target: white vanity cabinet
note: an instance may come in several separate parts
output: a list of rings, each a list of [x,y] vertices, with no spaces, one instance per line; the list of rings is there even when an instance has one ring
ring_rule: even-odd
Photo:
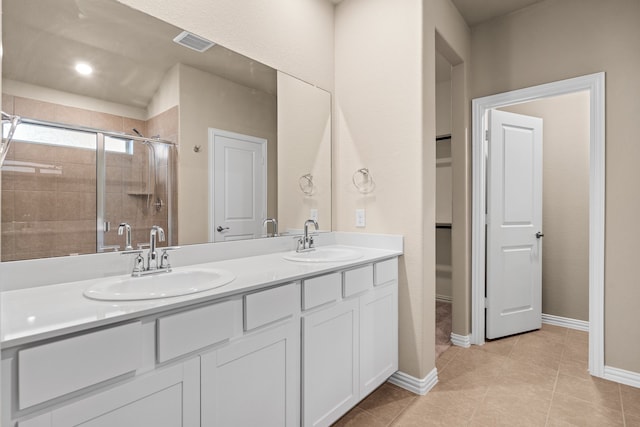
[[[140,426],[167,427],[268,427],[329,426],[397,371],[397,309],[397,257],[348,268],[336,269],[309,277],[294,277],[292,282],[250,290],[187,306],[172,308],[60,337],[2,349],[2,426],[13,427],[136,427]]]
[[[17,423],[17,427],[67,427],[72,426],[95,427],[134,427],[143,426],[166,427],[199,427],[199,404],[200,364],[197,358],[167,367],[158,369],[127,380],[69,404],[63,404],[35,417]]]
[[[201,355],[201,377],[202,427],[220,426],[249,427],[255,426],[270,427],[293,427],[299,425],[299,361],[300,343],[299,320],[299,282],[249,294],[244,297],[244,323],[245,335],[227,345]]]
[[[327,426],[332,424],[382,383],[398,369],[398,357],[397,258],[341,272],[337,281],[335,275],[322,276],[302,283],[303,296],[310,292],[316,295],[315,288],[320,281],[325,281],[323,305],[308,304],[310,309],[302,315],[302,364],[303,368],[302,391],[302,420],[305,427]],[[306,301],[303,297],[303,309]]]

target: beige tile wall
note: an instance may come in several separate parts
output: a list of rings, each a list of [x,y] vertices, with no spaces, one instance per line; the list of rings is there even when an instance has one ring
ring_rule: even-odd
[[[2,169],[2,200],[1,227],[2,237],[1,260],[6,261],[96,252],[96,156],[93,150],[49,146],[16,142],[12,146],[7,158],[9,160],[49,165],[58,169],[31,168],[28,172]],[[157,225],[169,230],[167,206],[168,153],[166,147],[155,148],[159,164],[156,193],[165,205],[158,211],[154,206],[155,198],[148,197],[149,148],[141,143],[134,143],[134,154],[106,153],[106,207],[105,220],[111,222],[111,231],[105,233],[104,245],[124,245],[124,237],[116,235],[119,222],[127,222],[133,226],[133,244],[149,242],[149,227]],[[142,133],[167,134],[169,139],[177,140],[177,107],[146,122],[129,118],[64,106],[25,98],[3,95],[2,100],[3,110],[25,117],[132,134],[134,127]],[[52,170],[59,173],[46,173]]]

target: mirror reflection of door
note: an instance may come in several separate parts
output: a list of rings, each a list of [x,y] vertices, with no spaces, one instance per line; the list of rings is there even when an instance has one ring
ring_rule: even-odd
[[[266,139],[215,129],[209,129],[209,138],[210,168],[209,203],[209,229],[210,241],[218,242],[259,237],[262,235],[263,221],[266,215],[266,190],[267,186],[266,167]]]

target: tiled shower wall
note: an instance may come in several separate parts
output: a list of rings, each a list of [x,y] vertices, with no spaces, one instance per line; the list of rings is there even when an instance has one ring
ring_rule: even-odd
[[[92,150],[15,142],[7,156],[7,160],[34,163],[39,166],[23,171],[2,170],[1,260],[6,261],[96,252],[96,152]],[[124,245],[124,237],[116,235],[119,222],[129,222],[133,229],[133,243],[148,243],[150,226],[158,225],[169,231],[167,181],[169,174],[166,147],[156,145],[158,163],[156,193],[163,205],[158,211],[155,207],[158,198],[149,197],[149,147],[141,143],[135,143],[133,154],[106,153],[106,207],[105,220],[111,223],[111,231],[105,233],[104,245]],[[158,129],[157,123],[162,119],[162,130],[168,132],[159,136],[177,142],[178,124],[177,106],[148,122],[19,97],[2,95],[3,111],[24,117],[131,134],[134,127],[145,135]],[[178,240],[174,233],[174,239],[163,244],[172,244]],[[148,130],[148,123],[153,123],[153,130]]]

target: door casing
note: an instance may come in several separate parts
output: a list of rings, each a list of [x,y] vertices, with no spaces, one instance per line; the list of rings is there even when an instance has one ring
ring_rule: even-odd
[[[590,99],[590,144],[589,189],[589,371],[592,376],[605,377],[604,354],[604,249],[605,227],[605,72],[592,74],[475,99],[472,102],[473,128],[472,171],[472,291],[471,344],[484,345],[485,337],[485,268],[486,256],[485,252],[486,236],[486,145],[485,134],[487,127],[487,112],[492,109],[514,104],[583,91],[588,91]]]

